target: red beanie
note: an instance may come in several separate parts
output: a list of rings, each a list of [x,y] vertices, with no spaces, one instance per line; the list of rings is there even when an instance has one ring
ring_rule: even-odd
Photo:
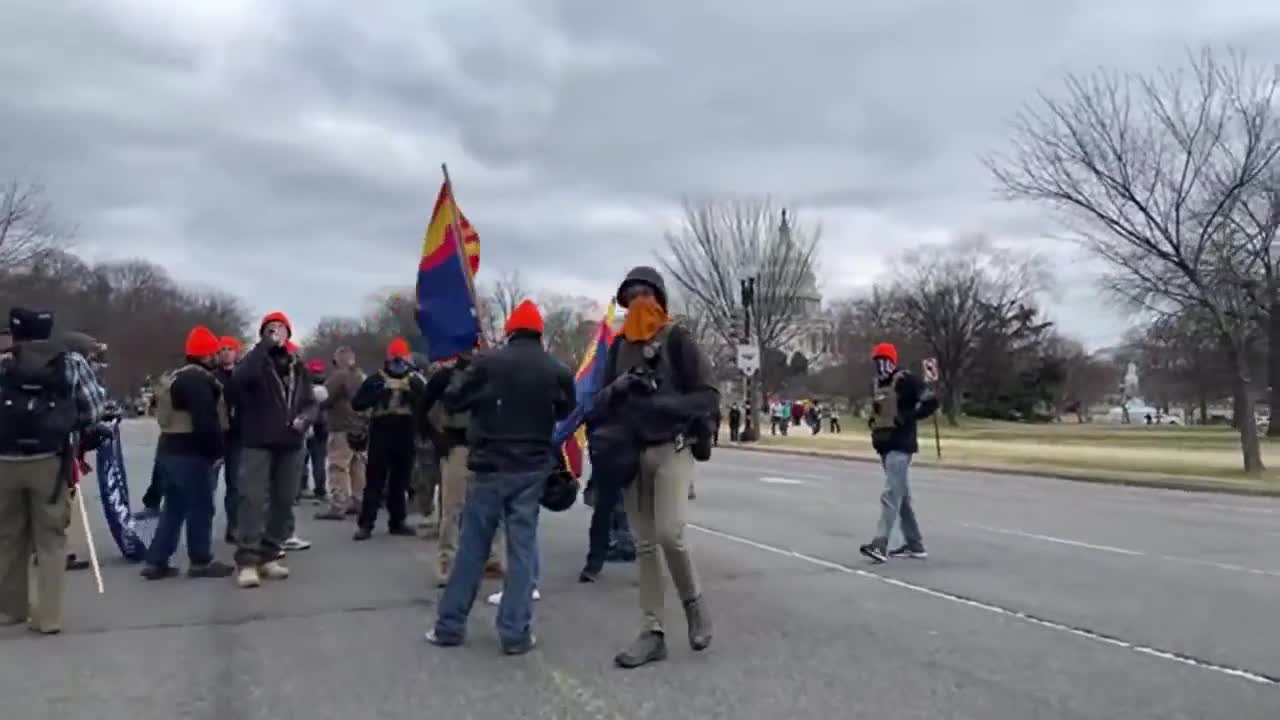
[[[326,363],[320,359],[314,359],[307,362],[306,365],[307,369],[314,374],[320,375],[324,373],[327,367]]]
[[[411,359],[411,351],[407,342],[404,338],[398,337],[392,340],[387,347],[386,352],[386,357],[388,360],[397,359]]]
[[[530,300],[525,300],[515,307],[506,323],[504,334],[509,335],[521,330],[535,332],[542,335],[544,329],[544,321],[536,304]]]
[[[873,349],[871,354],[872,360],[882,358],[890,360],[894,365],[898,365],[898,353],[896,348],[893,344],[885,342],[877,344]]]
[[[217,354],[220,348],[220,340],[206,326],[197,326],[190,331],[185,344],[185,355],[189,357],[200,358],[208,357]]]
[[[286,342],[284,347],[289,354],[296,355],[299,350],[299,346],[295,343],[290,340]]]
[[[259,335],[267,324],[274,322],[282,323],[285,326],[288,333],[288,337],[292,337],[292,326],[290,321],[284,313],[279,311],[274,311],[264,316],[260,324]]]
[[[240,341],[228,335],[224,335],[218,339],[218,347],[228,350],[235,350],[237,353],[245,347],[239,343]]]

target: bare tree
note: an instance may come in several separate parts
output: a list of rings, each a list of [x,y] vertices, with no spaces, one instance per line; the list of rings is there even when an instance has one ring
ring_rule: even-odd
[[[524,300],[531,299],[531,295],[524,284],[519,270],[503,273],[489,288],[478,288],[477,311],[480,318],[482,332],[490,345],[499,343],[502,339],[502,330],[507,319],[518,304]]]
[[[925,344],[938,363],[941,407],[949,423],[957,425],[963,393],[975,370],[982,341],[994,335],[1009,340],[1015,331],[1030,330],[1034,323],[1033,294],[1046,288],[1051,281],[1041,257],[997,248],[985,238],[976,235],[945,246],[926,246],[909,251],[898,261],[893,276],[893,291],[902,327]]]
[[[989,168],[1010,198],[1035,202],[1059,210],[1081,243],[1111,266],[1107,288],[1136,305],[1164,314],[1197,308],[1210,317],[1222,348],[1233,367],[1237,406],[1249,406],[1250,305],[1247,293],[1236,280],[1243,262],[1249,275],[1255,260],[1242,253],[1235,221],[1245,198],[1271,170],[1280,150],[1276,102],[1280,68],[1253,71],[1238,53],[1223,62],[1209,49],[1190,59],[1189,68],[1148,77],[1102,70],[1089,77],[1067,77],[1065,98],[1044,96],[1015,119],[1011,151],[987,159]],[[1248,410],[1239,426],[1244,469],[1254,473],[1264,470],[1254,415]]]
[[[69,230],[58,225],[53,218],[52,211],[44,196],[44,188],[38,184],[12,180],[0,190],[0,275],[29,268],[30,264],[40,259],[51,251],[65,246],[70,234]]]
[[[785,374],[778,374],[766,360],[771,352],[781,350],[804,330],[798,321],[803,317],[810,294],[816,291],[816,260],[821,234],[820,227],[806,228],[784,210],[778,212],[768,199],[742,199],[729,201],[686,201],[682,226],[666,235],[667,253],[660,258],[673,292],[684,295],[688,313],[701,315],[717,333],[725,345],[734,346],[744,340],[736,309],[741,306],[741,281],[754,280],[754,299],[751,309],[751,326],[761,359],[757,398],[752,404],[754,432],[760,428],[759,413],[765,405],[763,388],[780,384]]]

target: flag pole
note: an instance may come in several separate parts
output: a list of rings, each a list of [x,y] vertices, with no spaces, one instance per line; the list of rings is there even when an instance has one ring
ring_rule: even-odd
[[[468,290],[472,307],[472,313],[476,323],[477,338],[482,347],[487,344],[484,335],[479,316],[479,308],[477,294],[470,262],[466,254],[466,249],[459,218],[459,214],[448,169],[446,163],[442,163],[441,168],[448,193],[451,217],[450,222],[453,232],[454,240],[458,258],[467,281]]]

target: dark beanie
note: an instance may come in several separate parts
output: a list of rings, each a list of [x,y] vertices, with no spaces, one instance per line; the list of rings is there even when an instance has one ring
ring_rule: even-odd
[[[9,313],[9,329],[14,342],[47,340],[51,338],[54,322],[54,317],[52,311],[41,311],[18,307],[13,307]]]

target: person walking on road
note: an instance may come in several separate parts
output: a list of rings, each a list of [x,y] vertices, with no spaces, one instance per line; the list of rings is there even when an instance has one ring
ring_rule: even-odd
[[[451,382],[444,401],[451,412],[471,412],[468,466],[475,474],[464,508],[459,547],[455,563],[439,603],[438,617],[425,639],[438,646],[455,646],[464,641],[467,620],[481,583],[485,561],[500,524],[507,529],[507,570],[497,615],[497,627],[502,649],[505,654],[524,654],[537,643],[532,630],[533,598],[537,572],[537,524],[546,478],[559,466],[552,437],[557,421],[569,416],[575,405],[574,376],[568,368],[546,352],[542,344],[543,320],[536,305],[526,300],[515,308],[506,325],[507,345],[477,357],[473,365]]]
[[[632,269],[618,289],[617,303],[628,310],[621,335],[612,345],[606,363],[603,396],[597,398],[592,413],[622,420],[635,431],[635,457],[629,461],[637,469],[625,491],[625,506],[635,535],[642,618],[641,633],[631,645],[615,657],[616,665],[629,669],[667,658],[663,615],[664,586],[660,548],[686,615],[690,645],[696,652],[708,648],[712,638],[712,627],[685,531],[690,490],[696,473],[695,459],[709,459],[711,442],[708,419],[720,401],[706,356],[686,328],[673,324],[668,314],[666,285],[657,270],[643,266]]]
[[[61,633],[68,527],[71,521],[71,504],[66,500],[71,488],[76,433],[95,426],[103,416],[107,398],[87,360],[52,338],[54,319],[53,313],[16,307],[9,312],[9,345],[0,364],[0,625],[28,622],[31,629],[43,634]],[[36,559],[36,601],[31,603],[29,565],[33,552]]]
[[[220,346],[214,373],[221,385],[229,416],[229,429],[226,435],[223,461],[225,530],[224,539],[227,544],[235,544],[236,515],[239,483],[241,450],[238,404],[236,398],[233,374],[242,346],[239,340],[230,336],[224,336],[219,339]]]
[[[215,357],[219,350],[219,340],[207,327],[197,326],[189,334],[185,344],[186,365],[163,376],[158,388],[156,418],[161,432],[156,451],[158,468],[164,480],[165,490],[161,513],[154,537],[148,547],[142,577],[152,581],[175,577],[179,572],[168,563],[178,548],[181,531],[186,527],[186,544],[189,562],[188,576],[194,578],[224,578],[235,572],[232,566],[214,560],[212,549],[212,530],[215,507],[216,462],[224,456],[226,435],[230,427],[228,405],[222,385],[213,372]]]
[[[317,520],[340,520],[358,513],[365,489],[368,440],[368,420],[364,413],[357,413],[352,406],[352,401],[365,379],[365,375],[357,366],[354,352],[350,347],[342,346],[335,351],[333,358],[334,369],[325,382],[326,398],[322,404],[329,433],[326,452],[329,507],[315,515]]]
[[[352,402],[353,410],[370,413],[368,475],[354,540],[363,542],[372,536],[378,512],[385,501],[388,513],[388,533],[397,536],[416,536],[416,532],[407,525],[407,496],[416,452],[414,411],[425,392],[425,381],[412,365],[410,349],[404,338],[396,338],[387,346],[385,366],[361,385]]]
[[[740,430],[742,419],[742,412],[738,403],[733,403],[730,408],[728,415],[729,428],[730,434],[730,441],[735,443],[740,441]]]
[[[885,485],[880,498],[881,510],[879,522],[873,539],[859,548],[860,552],[877,564],[885,562],[889,557],[927,558],[927,554],[913,505],[908,476],[913,455],[918,452],[917,420],[928,418],[937,410],[938,402],[935,396],[926,392],[924,384],[906,370],[899,368],[897,348],[889,343],[880,343],[873,348],[872,357],[876,374],[872,413],[868,423],[871,430],[873,447],[880,457],[885,473]],[[888,545],[894,526],[900,520],[905,544],[890,551]]]
[[[304,436],[319,410],[304,368],[288,347],[292,327],[284,313],[274,312],[264,317],[260,325],[259,341],[236,367],[234,378],[240,403],[244,450],[239,503],[236,563],[238,567],[237,584],[244,588],[259,587],[262,578],[286,579],[290,571],[283,562],[284,543],[290,538],[294,527],[293,505],[300,479]]]

